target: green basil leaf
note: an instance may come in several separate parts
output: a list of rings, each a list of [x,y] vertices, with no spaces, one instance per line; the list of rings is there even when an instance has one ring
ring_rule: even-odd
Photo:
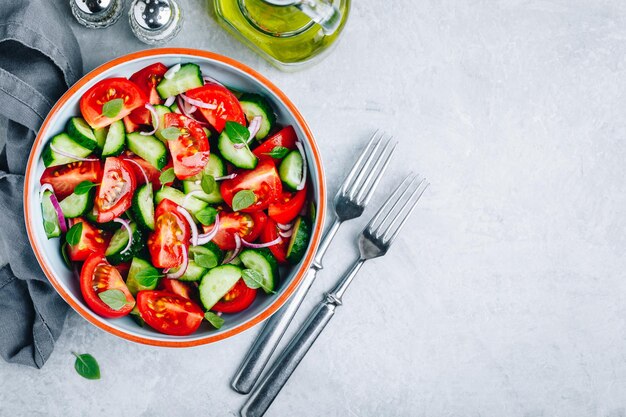
[[[117,116],[122,109],[125,101],[121,98],[117,98],[109,101],[104,104],[102,110],[102,115],[108,118],[113,118]]]
[[[80,241],[82,236],[82,232],[83,226],[82,222],[81,222],[74,224],[68,231],[66,235],[66,240],[69,245],[73,246],[77,245]]]
[[[61,245],[61,254],[64,261],[64,262],[69,269],[72,269],[72,264],[69,258],[68,251],[67,253],[68,247],[67,243],[65,243]]]
[[[159,180],[161,184],[165,184],[174,181],[176,177],[173,168],[169,168],[161,173],[159,177]]]
[[[116,311],[122,309],[125,305],[129,303],[126,298],[124,292],[118,289],[110,289],[98,293],[98,297],[108,306],[112,309]]]
[[[212,207],[208,206],[203,209],[197,212],[195,215],[196,218],[202,225],[209,226],[215,223],[216,213],[217,215],[217,210]]]
[[[217,187],[217,184],[214,177],[212,175],[204,174],[201,179],[201,186],[203,191],[207,194],[212,194]]]
[[[98,185],[90,181],[83,181],[77,185],[74,190],[74,193],[79,195],[87,193],[90,189]]]
[[[58,226],[57,225],[56,223],[44,220],[44,229],[46,234],[49,235],[50,235],[56,231]]]
[[[288,148],[281,146],[276,146],[269,152],[263,154],[271,156],[272,158],[281,159],[285,157],[290,151]]]
[[[217,329],[220,329],[224,323],[224,319],[216,314],[208,310],[205,314],[205,318],[211,325]]]
[[[240,143],[247,144],[247,142],[250,137],[250,133],[248,129],[244,126],[236,122],[231,121],[227,121],[225,125],[225,131],[229,139],[234,143]]]
[[[88,354],[79,354],[72,352],[76,359],[74,366],[77,373],[81,376],[87,379],[94,380],[100,379],[100,369],[97,361],[92,355]]]
[[[253,191],[249,190],[242,190],[237,192],[233,198],[232,203],[232,208],[235,212],[249,207],[253,205],[256,201],[256,197]]]
[[[203,268],[207,268],[208,269],[216,267],[218,264],[218,259],[214,255],[210,255],[206,253],[194,252],[194,263]]]
[[[157,282],[163,275],[159,273],[159,271],[155,268],[146,268],[136,273],[135,277],[138,287],[148,288],[152,288],[156,287]]]
[[[178,128],[173,126],[171,127],[165,128],[160,131],[161,136],[167,140],[176,140],[182,135],[182,131]]]
[[[247,286],[253,289],[262,288],[268,292],[274,292],[264,284],[264,279],[263,275],[259,272],[252,269],[244,269],[242,272],[242,278]]]

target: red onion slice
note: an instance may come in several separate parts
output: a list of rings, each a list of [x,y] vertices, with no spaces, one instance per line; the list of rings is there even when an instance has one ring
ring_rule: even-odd
[[[223,176],[213,178],[215,179],[215,181],[219,181],[233,179],[237,176],[237,173],[231,173],[231,174]]]
[[[213,110],[218,108],[217,104],[211,104],[203,102],[203,101],[191,98],[182,93],[181,92],[180,96],[182,99],[193,106],[200,108],[206,109],[210,109]],[[189,112],[193,113],[193,110]]]
[[[293,235],[293,231],[291,228],[290,230],[284,231],[279,231],[279,235],[282,237],[287,238]]]
[[[128,158],[124,158],[124,161],[133,163],[134,164],[139,168],[143,175],[145,182],[145,184],[148,184],[150,182],[146,173],[144,169],[139,163],[132,159]]]
[[[216,84],[226,88],[222,83],[215,79],[209,76],[203,76],[203,80],[206,84],[207,82]]]
[[[235,232],[234,236],[236,244],[236,248],[232,251],[231,252],[228,258],[221,263],[223,264],[227,264],[229,263],[236,258],[241,251],[242,249],[242,244],[240,236],[236,233]]]
[[[68,229],[67,228],[67,224],[66,220],[54,191],[53,187],[48,182],[42,185],[40,193],[40,198],[42,198],[45,191],[51,191],[50,199],[53,206],[57,215],[58,220],[60,229],[62,233],[66,233]]]
[[[292,228],[293,224],[294,223],[287,224],[277,223],[277,227],[282,230],[288,230]]]
[[[172,273],[168,273],[164,271],[166,273],[165,277],[169,279],[177,279],[181,277],[186,272],[188,265],[189,261],[188,254],[188,250],[186,245],[182,245],[183,251],[183,261],[181,265],[177,270],[176,272]],[[169,268],[167,271],[169,272]]]
[[[171,96],[167,98],[164,103],[164,106],[169,107],[173,104],[176,98],[175,96]]]
[[[247,242],[245,239],[241,238],[241,243],[245,246],[251,248],[257,249],[270,247],[280,243],[282,242],[282,238],[280,236],[275,239],[269,242],[260,244]]]
[[[100,159],[96,158],[84,158],[61,150],[54,146],[54,145],[50,144],[50,149],[54,152],[62,156],[80,161],[97,161]]]
[[[219,217],[219,213],[217,213],[215,218],[215,222],[212,229],[208,233],[204,234],[200,234],[198,237],[198,245],[203,245],[211,241],[217,234],[220,228]]]
[[[155,134],[159,127],[159,118],[158,113],[157,113],[155,108],[149,103],[145,104],[145,108],[149,110],[152,116],[152,122],[153,130],[148,132],[139,132],[141,135],[148,136]]]
[[[173,78],[176,73],[180,70],[181,66],[180,62],[179,64],[175,64],[175,65],[168,69],[164,75],[164,78],[169,80],[169,79]]]
[[[248,140],[248,144],[251,140],[253,140],[256,135],[258,132],[261,126],[262,118],[261,116],[254,116],[252,120],[250,122],[248,128],[250,135]]]
[[[188,211],[182,207],[178,206],[177,209],[178,212],[183,215],[189,224],[189,225],[191,229],[191,243],[194,247],[198,245],[198,232],[197,225]]]
[[[300,141],[296,141],[296,145],[302,157],[303,161],[303,170],[302,177],[301,181],[295,189],[300,190],[304,189],[307,179],[307,162],[303,146],[301,142]]]
[[[245,147],[247,145],[243,143],[237,143],[233,144],[233,146],[235,149],[241,149]]]
[[[204,126],[208,126],[208,123],[198,120],[191,115],[188,111],[186,105],[186,104],[179,96],[177,99],[178,108],[183,115],[195,121],[201,125]]]
[[[126,230],[129,238],[126,246],[121,252],[122,254],[127,252],[130,248],[132,244],[132,230],[128,221],[124,219],[122,219],[118,217],[113,220],[113,221],[121,224]]]

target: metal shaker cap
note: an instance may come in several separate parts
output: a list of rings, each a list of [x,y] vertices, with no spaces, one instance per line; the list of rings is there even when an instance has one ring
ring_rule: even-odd
[[[136,0],[130,5],[129,18],[131,28],[138,39],[146,43],[151,44],[164,43],[174,38],[180,30],[182,25],[182,17],[180,9],[177,3],[173,0]]]
[[[122,11],[122,0],[70,0],[70,4],[73,15],[79,23],[87,27],[94,28],[102,28],[107,27],[115,23],[121,15]]]

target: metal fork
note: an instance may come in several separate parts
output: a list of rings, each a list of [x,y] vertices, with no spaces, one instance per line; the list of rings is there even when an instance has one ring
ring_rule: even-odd
[[[231,382],[233,389],[243,394],[249,393],[261,374],[316,277],[317,272],[323,268],[322,259],[341,224],[345,221],[359,217],[363,212],[381,178],[386,170],[396,146],[396,142],[392,142],[392,136],[378,130],[373,135],[361,154],[336,195],[334,204],[336,216],[333,223],[324,236],[318,249],[312,265],[289,302],[273,315],[267,322],[254,343],[251,347]]]
[[[241,415],[245,417],[258,417],[264,414],[298,365],[333,316],[336,308],[341,305],[344,294],[365,261],[385,255],[422,195],[428,185],[425,179],[421,178],[417,175],[409,175],[398,187],[368,224],[359,237],[358,243],[360,254],[359,258],[337,283],[333,290],[325,294],[324,298],[310,314],[306,321],[281,354],[265,377],[253,391],[241,410]]]

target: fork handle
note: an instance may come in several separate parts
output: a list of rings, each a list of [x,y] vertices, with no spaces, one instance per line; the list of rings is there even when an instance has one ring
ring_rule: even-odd
[[[336,306],[329,299],[320,303],[309,316],[307,320],[276,361],[268,373],[251,394],[241,410],[241,417],[258,417],[263,416],[310,348],[334,315]]]

